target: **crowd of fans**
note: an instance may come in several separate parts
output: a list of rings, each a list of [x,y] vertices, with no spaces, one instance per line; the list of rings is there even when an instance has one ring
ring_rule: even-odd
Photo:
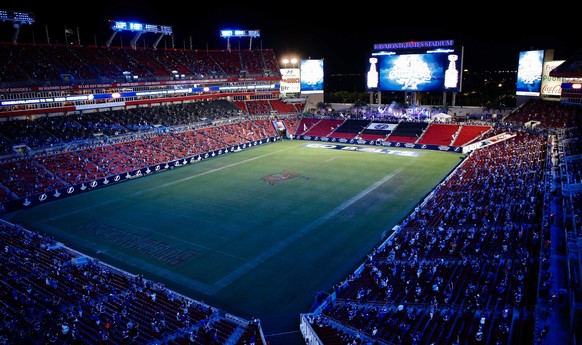
[[[496,126],[496,131],[513,131],[516,136],[503,142],[474,151],[394,232],[388,239],[370,253],[359,269],[336,286],[332,294],[315,313],[306,314],[306,318],[324,344],[337,342],[347,344],[515,344],[567,343],[571,342],[574,322],[552,322],[552,315],[559,312],[565,314],[573,312],[571,302],[580,286],[570,287],[577,282],[569,282],[560,288],[555,275],[568,275],[567,268],[554,269],[563,258],[554,256],[563,238],[555,243],[556,232],[566,232],[575,239],[582,234],[579,218],[581,207],[579,193],[570,193],[579,183],[567,176],[578,175],[580,170],[566,170],[578,166],[569,161],[580,162],[579,152],[580,125],[573,108],[557,106],[555,102],[532,101]],[[539,119],[541,124],[535,131],[523,125],[532,119]],[[556,207],[552,201],[554,197],[568,199],[572,201]],[[564,219],[556,219],[556,209],[564,207]],[[525,111],[544,116],[523,116]],[[557,224],[565,224],[558,229],[552,229]]]
[[[52,237],[29,231],[18,225],[2,222],[0,228],[2,275],[0,292],[1,298],[0,342],[4,344],[155,344],[185,345],[192,344],[250,344],[252,339],[258,340],[262,337],[259,320],[244,320],[231,315],[227,318],[225,312],[167,289],[163,284],[145,279],[140,275],[133,275],[102,263],[64,246]]]
[[[504,119],[481,127],[461,142],[455,142],[462,128],[432,127],[421,121],[410,121],[411,135],[395,136],[396,140],[423,144],[423,135],[437,133],[431,140],[447,145],[459,145],[509,131],[513,137],[475,151],[404,220],[381,245],[374,249],[360,268],[333,288],[332,294],[312,313],[304,314],[307,321],[323,344],[481,344],[540,343],[564,340],[559,335],[570,326],[551,323],[553,315],[564,310],[574,294],[567,285],[564,292],[556,282],[555,225],[573,237],[581,236],[582,185],[580,125],[576,110],[551,101],[531,100]],[[99,262],[61,245],[54,239],[2,221],[0,225],[2,275],[0,341],[9,344],[83,343],[250,344],[263,340],[259,321],[225,317],[225,312],[172,291],[161,285]],[[57,189],[235,145],[280,135],[273,126],[273,113],[279,113],[288,130],[297,135],[320,126],[323,131],[310,134],[330,137],[346,119],[301,118],[302,107],[277,100],[227,101],[207,101],[51,116],[0,122],[0,204]],[[279,72],[272,50],[223,52],[76,47],[30,46],[23,44],[0,49],[0,82],[27,85],[59,85],[67,74],[77,81],[116,82],[129,70],[142,79],[159,80],[172,79],[174,70],[194,78],[263,76]]]
[[[160,106],[159,112],[148,107],[129,110],[117,110],[101,114],[99,122],[104,130],[102,136],[97,139],[87,131],[79,130],[74,141],[64,142],[70,122],[87,124],[87,121],[79,121],[85,115],[76,115],[46,118],[40,121],[20,120],[0,122],[0,135],[13,136],[15,132],[27,146],[25,154],[7,154],[5,160],[0,164],[1,202],[24,198],[81,183],[88,183],[97,179],[112,176],[148,166],[160,164],[233,146],[278,136],[269,116],[256,117],[234,115],[233,105],[224,100],[172,106]],[[45,133],[43,137],[58,141],[63,145],[46,145],[47,140],[38,141],[39,132]],[[150,125],[149,115],[155,113],[159,117],[158,126]],[[181,118],[176,127],[166,123]],[[212,113],[212,122],[207,122]],[[189,122],[190,118],[199,121]],[[206,112],[199,109],[211,109]]]
[[[515,122],[492,124],[488,136],[510,131],[516,136],[503,142],[477,150],[411,214],[387,240],[370,253],[363,266],[335,287],[333,297],[317,312],[309,316],[309,321],[321,338],[338,337],[347,343],[359,344],[368,341],[420,344],[444,340],[448,343],[532,343],[538,340],[530,329],[538,329],[544,336],[554,328],[547,320],[550,308],[564,297],[552,287],[551,226],[556,220],[549,203],[555,171],[565,190],[576,189],[578,182],[570,176],[579,176],[579,136],[571,111],[559,120],[573,127],[556,129],[541,126],[533,130]],[[192,322],[185,318],[186,311],[176,305],[201,305],[184,297],[174,306],[175,319],[153,307],[147,324],[144,319],[134,331],[137,316],[128,317],[127,309],[136,298],[147,302],[174,301],[176,294],[156,284],[125,273],[115,273],[122,282],[113,287],[112,272],[116,270],[91,261],[76,266],[73,252],[65,248],[52,248],[54,241],[16,226],[3,224],[5,268],[5,283],[13,289],[4,307],[7,312],[4,335],[8,339],[64,339],[71,343],[81,331],[96,339],[117,338],[126,339],[163,334],[164,340],[218,337],[218,326],[192,329]],[[144,164],[155,164],[191,154],[194,148],[198,154],[218,147],[277,135],[272,118],[241,118],[233,120],[220,124],[207,124],[196,129],[174,131],[170,125],[163,132],[137,131],[122,141],[113,136],[110,144],[4,162],[2,184],[13,193],[32,193],[36,187],[51,190],[55,174],[60,184],[64,185],[124,171]],[[568,193],[572,198],[568,205],[574,232],[579,234],[580,193]],[[292,116],[282,118],[288,127],[298,131],[304,122],[319,123],[327,120]],[[126,157],[142,157],[140,162],[116,161],[121,151]],[[31,322],[36,326],[23,333],[17,322]],[[554,104],[537,103],[538,111],[544,112]],[[181,108],[163,107],[169,114]],[[56,117],[51,123],[58,129],[60,122]],[[44,175],[47,170],[55,173],[51,178]],[[143,313],[147,303],[136,308]],[[535,310],[547,311],[540,317]],[[214,314],[221,313],[206,305]],[[19,188],[28,184],[29,191]],[[164,151],[151,151],[153,146]],[[76,171],[67,170],[74,164]],[[71,280],[81,285],[71,286]],[[96,324],[95,330],[86,325]]]

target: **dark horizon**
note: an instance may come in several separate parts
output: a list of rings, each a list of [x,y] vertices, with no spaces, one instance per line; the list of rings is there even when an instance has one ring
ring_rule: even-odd
[[[511,13],[486,8],[462,17],[452,16],[450,20],[444,20],[434,15],[443,12],[442,8],[425,7],[414,12],[414,19],[399,17],[388,20],[384,10],[366,6],[339,8],[340,14],[333,16],[322,15],[299,7],[266,8],[238,3],[221,2],[217,7],[210,4],[202,11],[192,13],[151,1],[102,1],[89,7],[89,11],[80,11],[78,2],[65,0],[49,2],[30,0],[6,0],[0,9],[34,13],[35,21],[33,25],[22,24],[19,40],[25,42],[47,43],[47,30],[52,44],[81,40],[81,45],[104,45],[111,36],[110,20],[136,21],[147,24],[172,26],[173,36],[162,38],[159,47],[165,47],[222,50],[227,48],[227,41],[219,36],[219,30],[226,29],[260,30],[260,37],[252,40],[252,47],[248,38],[230,39],[232,49],[273,49],[279,58],[295,56],[300,59],[325,59],[326,74],[365,73],[374,44],[419,41],[453,40],[457,46],[464,46],[464,68],[477,71],[492,70],[516,70],[519,51],[539,49],[553,49],[556,60],[567,59],[580,49],[576,26],[573,22],[553,22],[542,17],[535,21],[519,12]],[[0,41],[11,42],[14,30],[9,29],[13,23],[3,22]],[[115,38],[113,45],[128,44],[132,37],[130,32]],[[152,44],[157,37],[147,33],[137,44]],[[66,38],[65,29],[70,29],[73,33]]]

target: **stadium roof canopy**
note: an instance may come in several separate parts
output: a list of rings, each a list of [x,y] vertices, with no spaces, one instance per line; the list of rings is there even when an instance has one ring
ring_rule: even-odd
[[[552,77],[580,78],[582,78],[582,48],[573,55],[567,59],[561,64],[548,73]]]

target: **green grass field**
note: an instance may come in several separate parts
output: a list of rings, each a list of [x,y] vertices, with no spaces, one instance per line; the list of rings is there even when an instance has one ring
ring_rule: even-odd
[[[155,281],[162,281],[170,288],[244,318],[259,317],[265,334],[298,331],[299,313],[308,312],[318,291],[328,292],[357,268],[373,248],[444,178],[462,161],[461,154],[389,148],[391,154],[308,147],[315,142],[301,141],[284,141],[263,145],[129,181],[5,215],[5,219],[41,233],[50,233],[66,245],[98,259]]]

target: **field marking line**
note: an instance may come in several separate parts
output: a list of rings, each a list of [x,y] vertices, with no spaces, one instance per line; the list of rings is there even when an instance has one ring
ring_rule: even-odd
[[[93,204],[87,207],[74,209],[69,212],[59,214],[45,219],[47,221],[51,221],[78,213],[95,207],[96,206],[103,206],[128,197],[129,196],[139,195],[149,191],[159,189],[196,178],[198,178],[212,173],[243,164],[275,154],[277,154],[290,149],[288,148],[275,151],[258,156],[253,157],[242,161],[233,163],[216,168],[203,172],[180,179],[161,184],[157,184],[149,188],[141,189],[128,194],[123,194],[123,197],[110,198],[99,203]]]
[[[226,165],[193,175],[166,183],[155,185],[149,188],[138,190],[132,193],[127,194],[123,194],[123,197],[115,197],[103,201],[83,208],[79,208],[47,218],[43,219],[43,226],[55,228],[47,224],[47,222],[54,221],[64,217],[71,216],[83,211],[89,211],[96,206],[102,206],[107,205],[131,195],[139,195],[149,191],[165,187],[193,179],[226,169],[267,157],[276,154],[293,149],[293,147],[279,149],[275,151],[241,161]],[[139,265],[145,265],[149,267],[152,272],[157,272],[158,275],[181,283],[187,286],[194,286],[197,290],[210,295],[215,289],[208,284],[203,283],[197,280],[174,274],[170,277],[169,274],[160,272],[159,267],[139,260]],[[144,228],[140,228],[140,232],[155,234],[161,237],[176,239],[195,247],[212,249],[205,246],[181,239],[176,238],[160,232]],[[121,253],[116,253],[117,258],[124,257],[126,262],[131,262],[134,266],[136,263],[131,256]],[[233,255],[229,253],[213,250],[216,252],[242,260],[242,258]],[[93,242],[90,240],[82,240],[79,242]],[[101,254],[105,254],[107,250],[100,250]],[[134,229],[136,225],[131,225]],[[59,232],[54,230],[52,232]]]
[[[238,278],[250,271],[255,267],[272,257],[314,229],[328,221],[347,208],[376,189],[399,173],[407,167],[415,163],[417,160],[412,160],[387,176],[384,177],[346,201],[339,205],[334,209],[298,231],[281,242],[246,263],[213,284],[205,284],[193,279],[184,277],[174,277],[175,280],[195,286],[201,292],[211,295],[221,290]],[[180,179],[165,183],[155,185],[149,188],[139,190],[129,194],[124,194],[123,197],[111,198],[96,204],[82,208],[77,209],[51,217],[44,219],[47,221],[52,221],[64,217],[69,216],[94,207],[96,205],[103,206],[128,197],[130,195],[139,195],[155,189],[162,188],[207,175],[216,172],[260,159],[295,148],[291,147],[278,150],[238,162],[233,163],[216,168]],[[143,232],[148,232],[167,237],[165,234],[147,229]],[[162,274],[158,272],[159,275],[166,276],[166,274]]]
[[[292,242],[296,241],[313,230],[336,216],[341,212],[376,189],[399,173],[410,165],[414,164],[418,160],[411,160],[405,165],[387,175],[330,211],[317,219],[310,224],[295,232],[284,240],[279,242],[268,250],[257,256],[215,283],[214,285],[215,289],[214,293],[229,285],[230,283],[244,275],[260,264],[264,262],[289,246]]]

